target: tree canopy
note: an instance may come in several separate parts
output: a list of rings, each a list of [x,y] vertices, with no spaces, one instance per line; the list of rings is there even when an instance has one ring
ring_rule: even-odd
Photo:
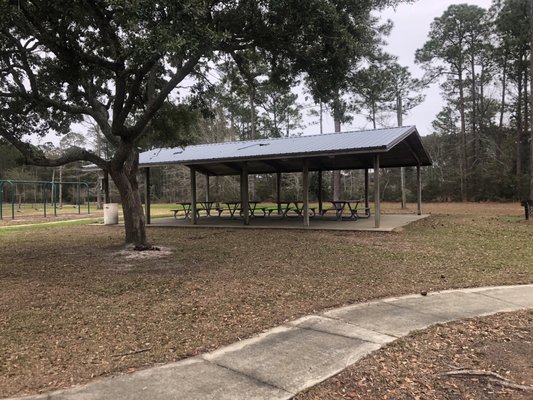
[[[370,12],[381,7],[397,4],[402,0],[266,0],[262,1],[148,0],[22,0],[18,1],[0,0],[0,134],[21,151],[28,162],[51,166],[81,160],[93,162],[110,174],[120,192],[125,215],[126,241],[141,244],[147,243],[137,179],[139,143],[150,130],[151,123],[165,104],[172,99],[177,87],[188,79],[194,79],[210,68],[210,61],[224,53],[230,54],[252,49],[268,64],[273,76],[294,76],[304,73],[316,98],[325,98],[335,91],[357,57],[366,52],[376,33],[377,21]],[[56,158],[49,158],[28,142],[27,135],[44,135],[49,132],[68,133],[72,124],[88,117],[97,124],[103,135],[115,150],[111,159],[104,159],[91,151],[73,146]]]

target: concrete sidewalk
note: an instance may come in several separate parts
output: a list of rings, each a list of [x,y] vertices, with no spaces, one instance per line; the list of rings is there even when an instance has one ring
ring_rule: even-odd
[[[314,385],[341,371],[370,352],[415,330],[423,329],[431,325],[460,319],[533,308],[533,285],[466,289],[387,299],[335,309],[319,315],[305,317],[274,329],[253,338],[245,340],[209,353],[179,362],[102,380],[83,386],[23,399],[78,400],[115,399],[143,400],[194,399],[240,400],[259,399],[288,399],[298,392]]]

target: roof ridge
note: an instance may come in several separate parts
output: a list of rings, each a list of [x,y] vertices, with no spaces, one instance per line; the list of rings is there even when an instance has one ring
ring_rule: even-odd
[[[414,125],[406,125],[408,126],[396,127],[369,129],[361,130],[357,131],[331,132],[323,134],[315,134],[303,136],[282,137],[276,138],[267,138],[257,139],[230,141],[224,142],[204,143],[185,146],[168,147],[168,149],[183,148],[189,147],[204,146],[211,146],[224,145],[230,143],[240,143],[244,144],[249,143],[255,143],[265,141],[265,140],[270,141],[286,140],[291,139],[306,138],[318,136],[331,136],[335,135],[355,133],[372,132],[395,129],[399,129],[412,128]]]

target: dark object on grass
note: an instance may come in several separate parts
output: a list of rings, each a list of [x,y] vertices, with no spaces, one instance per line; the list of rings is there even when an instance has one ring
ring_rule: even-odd
[[[136,245],[134,248],[135,251],[160,251],[160,248],[152,245]]]
[[[423,296],[427,296],[428,292],[426,291],[422,291],[420,294]]]
[[[525,214],[525,219],[529,221],[529,217],[533,215],[533,200],[529,199],[530,200],[523,200],[521,203],[521,204],[524,208]]]

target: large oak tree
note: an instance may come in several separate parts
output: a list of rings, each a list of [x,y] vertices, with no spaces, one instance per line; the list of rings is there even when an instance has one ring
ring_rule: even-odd
[[[139,144],[177,86],[209,66],[209,61],[223,53],[230,54],[252,48],[265,59],[276,74],[306,74],[315,92],[324,96],[332,90],[349,69],[351,62],[360,55],[376,33],[376,20],[372,18],[371,11],[403,0],[234,0],[230,1],[198,0],[0,0],[0,134],[17,148],[29,163],[45,166],[56,166],[79,160],[89,161],[109,172],[120,193],[124,212],[127,242],[144,245],[147,241],[137,176]],[[90,117],[96,124],[115,151],[110,159],[103,159],[94,152],[73,146],[56,158],[48,158],[31,145],[31,137],[52,132],[63,134],[70,132],[71,123]]]

